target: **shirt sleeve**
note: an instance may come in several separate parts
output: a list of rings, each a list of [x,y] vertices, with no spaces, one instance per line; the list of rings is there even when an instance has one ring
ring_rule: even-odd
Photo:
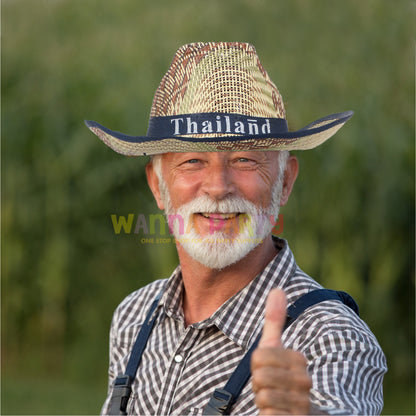
[[[310,312],[304,319],[300,319],[290,337],[297,338],[297,345],[293,348],[302,351],[308,361],[308,371],[312,378],[311,402],[321,410],[330,414],[354,414],[377,415],[381,413],[383,406],[383,392],[382,388],[383,378],[387,368],[384,354],[375,337],[366,324],[346,307],[338,304],[336,312],[323,312],[318,307],[315,313]]]

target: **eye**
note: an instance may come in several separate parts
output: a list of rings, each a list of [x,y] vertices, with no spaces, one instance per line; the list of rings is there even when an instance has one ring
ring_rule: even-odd
[[[200,169],[203,163],[203,162],[201,159],[197,158],[188,158],[190,159],[185,159],[185,160],[181,162],[181,167],[184,169],[190,169],[194,170],[196,169]]]
[[[253,158],[242,157],[238,157],[234,159],[234,164],[239,165],[256,165],[256,160],[252,159]]]
[[[258,163],[256,159],[252,157],[239,156],[235,155],[237,156],[233,159],[232,164],[235,169],[245,170],[249,170],[254,169],[258,166]]]

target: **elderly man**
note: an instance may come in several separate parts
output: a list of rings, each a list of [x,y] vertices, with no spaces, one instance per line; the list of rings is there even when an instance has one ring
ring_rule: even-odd
[[[158,205],[170,217],[180,263],[169,279],[156,281],[128,296],[115,311],[111,329],[109,381],[108,397],[102,410],[103,414],[169,415],[218,414],[379,414],[382,408],[382,380],[386,369],[385,358],[373,334],[359,317],[355,302],[345,293],[326,290],[298,268],[286,241],[272,236],[272,229],[280,207],[287,203],[298,173],[298,160],[287,151],[313,148],[327,140],[351,117],[352,112],[339,113],[320,119],[298,131],[288,131],[282,98],[257,57],[254,47],[247,43],[223,43],[187,44],[178,50],[154,97],[147,136],[132,137],[112,131],[92,121],[86,122],[87,126],[115,151],[130,156],[151,155],[151,160],[146,167],[147,180]]]

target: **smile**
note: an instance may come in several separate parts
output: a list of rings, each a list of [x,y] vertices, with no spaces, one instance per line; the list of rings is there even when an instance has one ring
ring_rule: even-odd
[[[240,215],[240,213],[239,212],[231,213],[214,213],[202,212],[198,214],[201,215],[205,218],[216,221],[221,221],[233,219]]]

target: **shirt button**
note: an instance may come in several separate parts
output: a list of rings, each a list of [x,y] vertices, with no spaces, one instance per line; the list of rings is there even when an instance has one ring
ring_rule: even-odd
[[[181,363],[183,361],[183,357],[181,355],[177,354],[176,356],[175,354],[174,361],[177,363]]]

